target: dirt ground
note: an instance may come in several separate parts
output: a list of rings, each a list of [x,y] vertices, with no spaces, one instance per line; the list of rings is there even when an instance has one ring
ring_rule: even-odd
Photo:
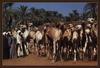
[[[55,63],[51,63],[51,60],[49,60],[45,57],[41,57],[31,54],[30,55],[23,58],[22,57],[14,59],[10,59],[2,60],[2,64],[5,66],[17,66],[15,65],[20,66],[96,66],[97,64],[97,62],[95,61],[75,61],[77,62],[73,61],[66,61],[60,62],[62,61],[58,61]]]

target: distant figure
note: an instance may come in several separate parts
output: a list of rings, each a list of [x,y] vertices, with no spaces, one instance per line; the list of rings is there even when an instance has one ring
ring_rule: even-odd
[[[11,44],[10,51],[10,58],[16,58],[17,57],[16,46],[16,41],[15,37],[11,36],[11,42],[10,46]]]
[[[3,33],[3,59],[9,59],[9,55],[10,51],[9,52],[10,46],[9,48],[8,41],[7,33],[6,31],[4,35]]]

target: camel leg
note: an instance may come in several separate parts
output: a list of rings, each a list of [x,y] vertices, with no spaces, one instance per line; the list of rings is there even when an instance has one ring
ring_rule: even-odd
[[[46,51],[47,53],[47,58],[50,59],[50,48],[48,43]]]
[[[29,55],[29,49],[28,46],[29,48],[29,43],[27,41],[26,43],[26,54]]]
[[[76,61],[76,50],[74,50],[74,61]]]
[[[32,49],[32,53],[35,54],[36,50],[35,43],[33,39],[33,43],[31,49]]]
[[[35,49],[34,40],[31,42],[29,43],[31,43],[29,47],[29,51],[30,53],[34,53],[34,47]]]
[[[74,48],[74,61],[76,61],[76,47],[77,49],[76,44],[76,39],[73,40]]]
[[[53,41],[53,58],[52,62],[54,63],[56,60],[56,44],[55,43],[57,42]]]
[[[36,55],[39,56],[39,49],[38,45],[39,45],[37,40],[36,42]]]
[[[33,42],[33,53],[36,54],[36,46],[37,46],[36,42]],[[33,41],[34,41],[34,40],[33,39]]]
[[[61,47],[60,54],[59,52],[61,61],[64,61],[62,56],[63,54],[63,49],[65,48]]]

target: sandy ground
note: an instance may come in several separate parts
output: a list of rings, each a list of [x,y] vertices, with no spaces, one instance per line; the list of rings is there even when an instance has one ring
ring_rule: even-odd
[[[31,54],[30,55],[23,58],[22,57],[20,58],[14,59],[10,59],[2,60],[2,64],[5,66],[97,66],[97,62],[95,61],[75,61],[77,62],[73,61],[66,61],[60,62],[62,61],[58,61],[55,63],[51,63],[51,60],[49,60],[45,57],[41,57]]]

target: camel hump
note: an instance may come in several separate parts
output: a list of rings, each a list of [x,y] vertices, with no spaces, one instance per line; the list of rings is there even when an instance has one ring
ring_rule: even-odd
[[[66,30],[63,35],[63,37],[67,37],[69,34],[67,30]]]
[[[35,38],[35,32],[34,31],[30,31],[29,36],[33,38]]]
[[[39,40],[41,40],[43,36],[41,32],[39,31],[37,31],[35,35],[36,35],[36,39]]]
[[[25,39],[26,39],[29,34],[29,32],[30,31],[26,30],[23,35]]]
[[[89,29],[85,29],[85,31],[88,35],[90,32],[90,30]]]
[[[52,39],[56,39],[56,40],[60,39],[61,31],[62,30],[52,27],[48,29],[48,36],[52,38]]]

